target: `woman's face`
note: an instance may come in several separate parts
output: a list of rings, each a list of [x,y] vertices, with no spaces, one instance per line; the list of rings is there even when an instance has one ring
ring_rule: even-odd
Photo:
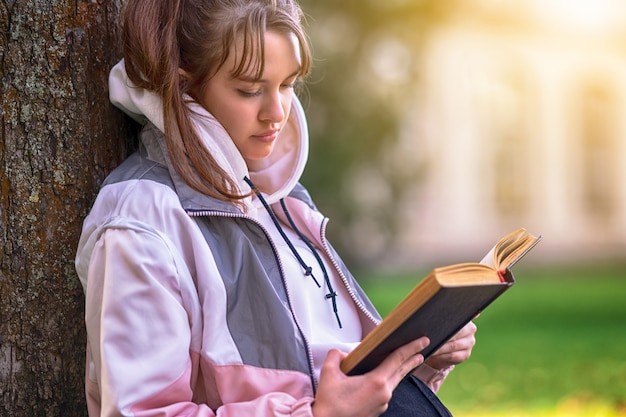
[[[206,84],[197,100],[217,119],[229,134],[245,160],[251,162],[268,156],[271,152],[278,134],[288,119],[291,106],[293,87],[301,68],[300,48],[296,37],[292,35],[269,31],[265,35],[265,50],[264,71],[260,79],[256,79],[252,74],[246,74],[234,79],[231,72],[240,61],[240,48],[233,47],[226,62],[215,75]]]

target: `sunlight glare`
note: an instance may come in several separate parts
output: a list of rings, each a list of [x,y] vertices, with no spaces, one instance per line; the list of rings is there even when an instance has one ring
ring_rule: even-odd
[[[541,0],[534,0],[534,7],[536,12],[550,23],[577,30],[588,31],[602,31],[614,28],[621,23],[619,20],[622,15],[621,10],[623,6],[618,0],[553,0],[549,1]]]

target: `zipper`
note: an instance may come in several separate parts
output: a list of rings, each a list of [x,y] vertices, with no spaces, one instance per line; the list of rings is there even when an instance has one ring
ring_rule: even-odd
[[[364,305],[354,292],[352,285],[348,282],[347,278],[338,264],[329,247],[326,237],[326,227],[329,219],[325,217],[322,223],[320,232],[323,249],[328,258],[339,275],[351,298],[364,314],[375,324],[379,324],[380,320],[373,316],[369,310]]]
[[[270,244],[280,271],[281,279],[284,288],[292,318],[305,344],[310,376],[314,394],[316,393],[318,383],[314,374],[314,361],[309,341],[305,335],[297,319],[292,305],[292,301],[289,289],[286,282],[284,268],[276,246],[267,229],[259,222],[255,219],[248,216],[242,213],[237,213],[212,210],[199,210],[185,209],[186,213],[191,217],[219,217],[240,218],[251,222],[256,225],[262,230]]]

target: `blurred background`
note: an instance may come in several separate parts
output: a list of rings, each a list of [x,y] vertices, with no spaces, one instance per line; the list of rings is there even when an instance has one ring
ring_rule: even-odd
[[[501,236],[521,226],[545,238],[533,259],[559,260],[625,258],[626,242],[626,3],[621,0],[391,0],[302,0],[316,60],[313,73],[301,95],[309,118],[311,134],[311,161],[303,179],[321,208],[331,219],[329,233],[331,240],[354,266],[371,268],[376,266],[409,267],[477,259]]]
[[[601,417],[626,416],[626,1],[620,0],[302,0],[315,56],[314,71],[300,95],[310,121],[311,158],[303,179],[321,210],[331,218],[327,233],[384,317],[434,265],[479,260],[501,236],[522,226],[545,240],[513,269],[518,283],[477,319],[478,334],[472,357],[449,375],[439,394],[456,417],[534,416]]]

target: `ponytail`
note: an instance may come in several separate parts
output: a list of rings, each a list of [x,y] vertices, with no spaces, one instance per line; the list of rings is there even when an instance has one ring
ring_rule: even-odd
[[[184,83],[180,83],[180,48],[177,35],[180,18],[181,0],[128,0],[122,15],[122,34],[124,41],[125,66],[130,80],[137,86],[157,93],[162,98],[165,144],[173,168],[190,187],[209,196],[228,201],[236,201],[243,198],[234,182],[218,164],[202,143],[193,126],[189,109],[184,102]]]

